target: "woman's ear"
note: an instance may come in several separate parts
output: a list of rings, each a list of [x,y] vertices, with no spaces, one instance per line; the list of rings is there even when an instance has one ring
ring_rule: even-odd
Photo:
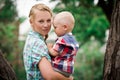
[[[32,19],[29,19],[30,24],[32,24]]]
[[[30,25],[33,26],[33,19],[29,19]]]

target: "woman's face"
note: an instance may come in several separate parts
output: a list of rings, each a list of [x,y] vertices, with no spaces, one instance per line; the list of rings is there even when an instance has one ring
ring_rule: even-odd
[[[37,10],[34,15],[33,19],[30,20],[30,22],[34,30],[39,33],[43,36],[47,35],[50,30],[51,26],[51,18],[52,18],[51,14],[47,11],[39,11]]]

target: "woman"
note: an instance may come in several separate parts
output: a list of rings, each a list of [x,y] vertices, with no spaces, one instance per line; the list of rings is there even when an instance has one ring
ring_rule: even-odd
[[[23,55],[24,59],[24,63],[27,76],[27,80],[72,80],[72,77],[68,78],[65,77],[57,72],[54,71],[51,64],[51,59],[48,53],[48,51],[47,47],[45,43],[45,40],[47,36],[49,31],[50,31],[51,25],[52,12],[51,12],[50,8],[43,4],[37,4],[35,5],[31,8],[30,13],[29,15],[30,19],[29,21],[32,27],[32,29],[29,33],[27,37],[26,42],[24,48]]]

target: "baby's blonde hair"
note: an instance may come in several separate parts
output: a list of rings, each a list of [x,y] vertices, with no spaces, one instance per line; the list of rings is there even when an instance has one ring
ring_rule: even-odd
[[[33,6],[32,7],[29,14],[30,19],[34,17],[35,13],[35,10],[44,11],[48,11],[51,15],[52,17],[52,12],[50,8],[44,4],[40,3],[38,4],[36,4]]]
[[[54,18],[56,18],[60,21],[58,22],[61,22],[61,24],[67,24],[69,27],[69,31],[72,31],[74,27],[75,21],[74,17],[71,12],[67,11],[63,11],[61,12],[57,14],[56,14]]]

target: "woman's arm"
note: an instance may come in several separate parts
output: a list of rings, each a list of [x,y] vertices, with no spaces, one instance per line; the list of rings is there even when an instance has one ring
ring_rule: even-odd
[[[44,79],[47,80],[73,80],[73,77],[68,78],[63,76],[63,75],[53,70],[51,63],[44,57],[43,57],[40,61],[38,65],[41,73]]]

